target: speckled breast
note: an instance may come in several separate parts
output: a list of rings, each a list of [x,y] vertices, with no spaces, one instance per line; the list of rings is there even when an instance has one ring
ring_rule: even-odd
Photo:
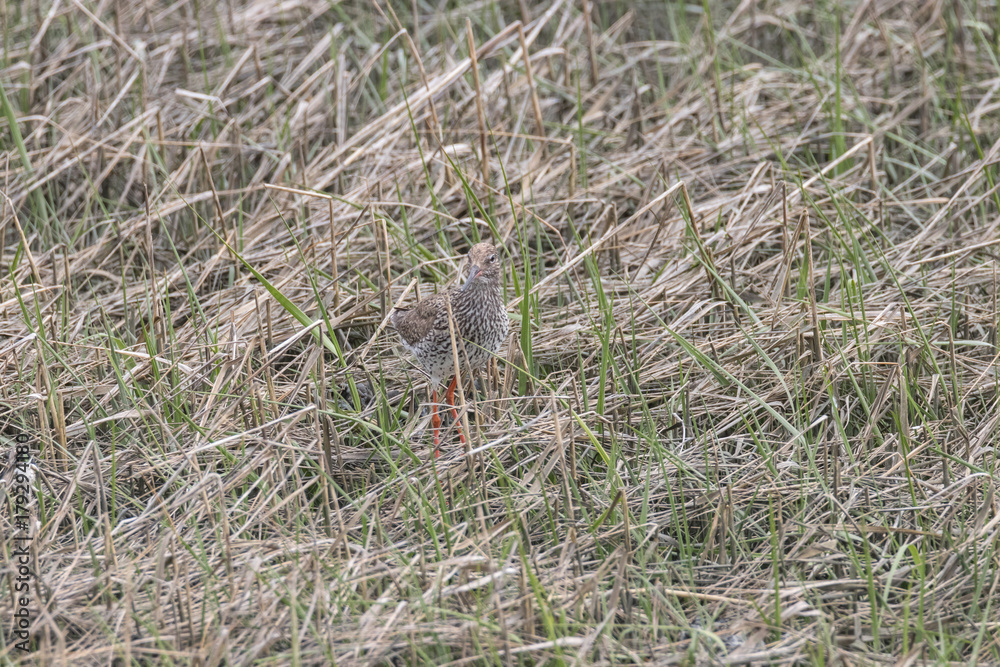
[[[464,341],[465,354],[472,368],[479,368],[486,364],[490,357],[499,351],[509,330],[509,320],[500,294],[492,294],[483,299],[464,303],[458,300],[453,302],[453,314],[458,325],[456,333],[460,334]],[[465,363],[460,350],[459,359],[461,363]]]

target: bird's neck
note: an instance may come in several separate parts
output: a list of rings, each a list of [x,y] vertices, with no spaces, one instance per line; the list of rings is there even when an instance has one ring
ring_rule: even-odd
[[[465,299],[481,299],[485,297],[499,296],[501,292],[499,282],[495,281],[475,281],[466,288],[460,289],[458,293],[460,298]]]

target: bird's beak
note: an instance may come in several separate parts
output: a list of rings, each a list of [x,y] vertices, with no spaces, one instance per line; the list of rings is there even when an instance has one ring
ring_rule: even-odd
[[[479,266],[473,265],[469,268],[468,276],[464,284],[462,289],[465,290],[469,288],[472,283],[479,274],[481,270]]]

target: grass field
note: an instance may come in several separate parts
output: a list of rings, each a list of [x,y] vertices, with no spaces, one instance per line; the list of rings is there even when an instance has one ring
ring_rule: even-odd
[[[621,2],[615,0],[487,1],[8,0],[1,3],[0,122],[0,442],[7,467],[0,491],[2,664],[145,665],[926,664],[1000,664],[998,281],[1000,226],[1000,8],[994,3],[944,0]],[[463,386],[459,422],[446,421],[441,458],[433,459],[427,382],[386,323],[391,308],[456,283],[469,245],[484,238],[502,243],[512,332],[495,363]],[[19,439],[34,456],[23,477],[14,474]]]

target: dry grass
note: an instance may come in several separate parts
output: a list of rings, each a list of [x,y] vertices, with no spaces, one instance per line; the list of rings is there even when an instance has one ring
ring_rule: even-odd
[[[875,1],[841,5],[769,0],[741,3],[479,2],[448,12],[427,1],[366,3],[26,0],[2,5],[3,208],[0,220],[0,421],[5,454],[18,433],[33,442],[31,653],[13,647],[13,501],[3,492],[2,660],[65,664],[340,664],[905,663],[1000,662],[998,464],[998,18],[989,4]],[[463,391],[469,449],[450,424],[441,460],[431,458],[425,382],[384,324],[392,303],[443,287],[459,270],[462,253],[478,238],[499,239],[509,250],[505,288],[515,326],[504,359]]]

